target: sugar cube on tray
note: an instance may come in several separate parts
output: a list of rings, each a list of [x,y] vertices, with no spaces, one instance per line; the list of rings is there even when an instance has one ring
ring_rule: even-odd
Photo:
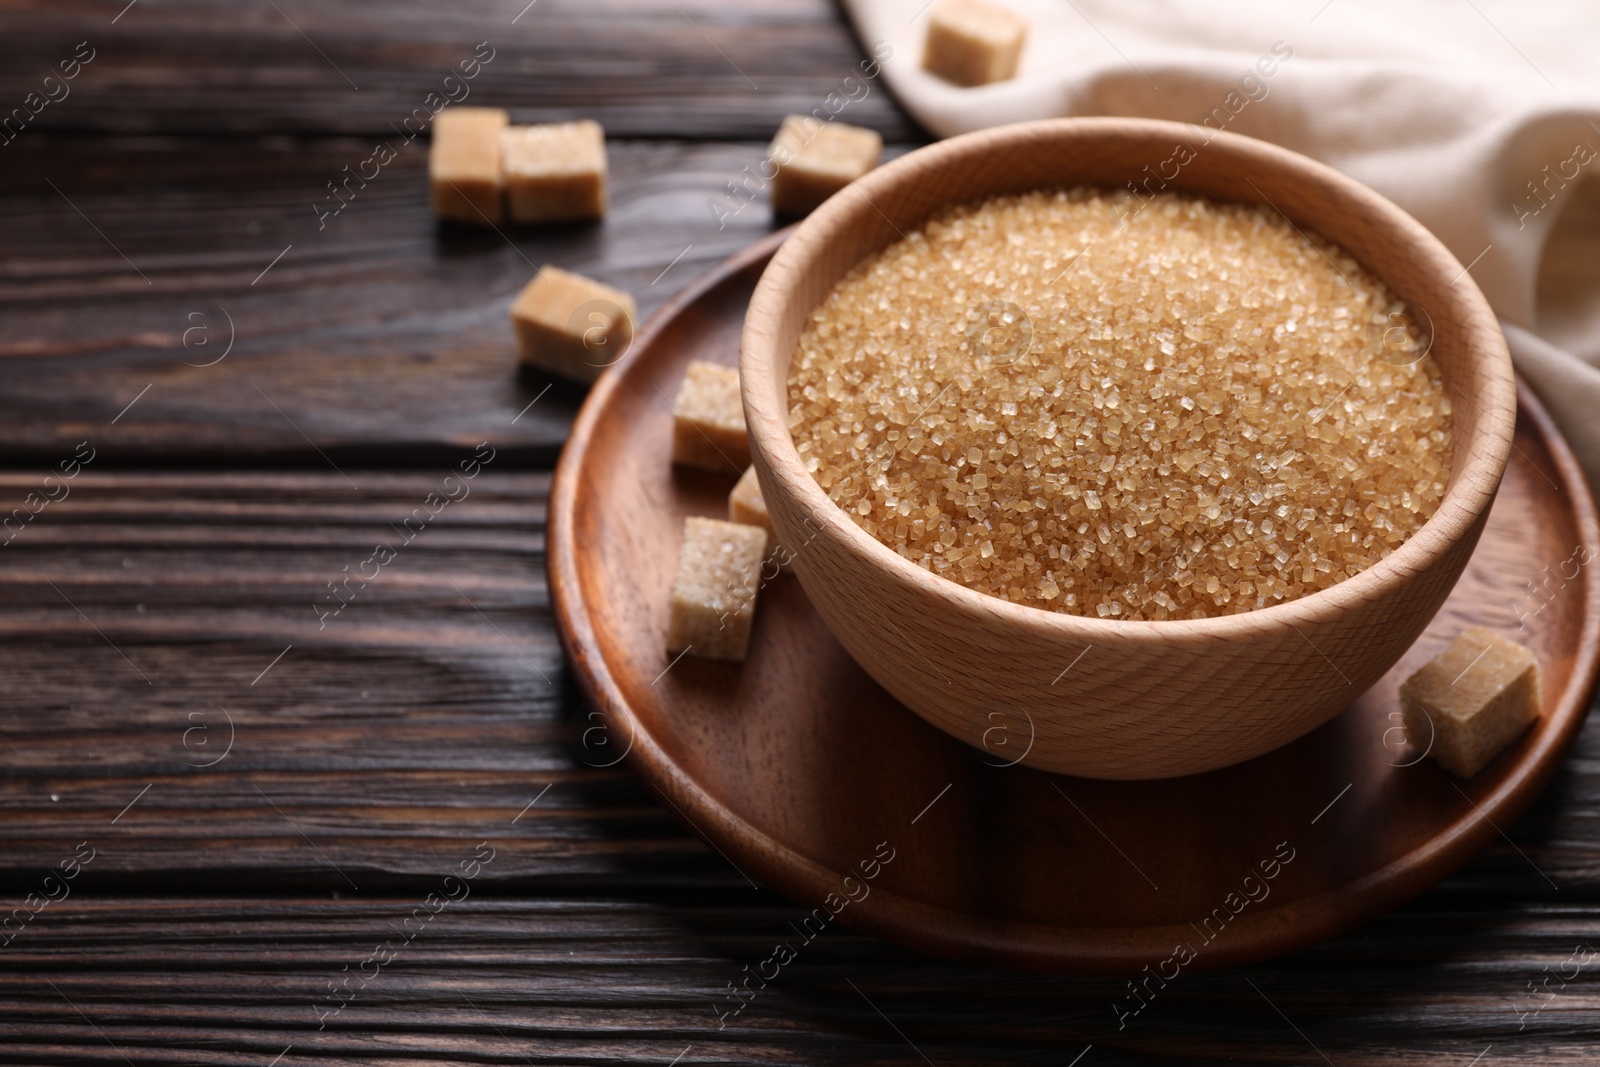
[[[1530,650],[1483,627],[1470,627],[1457,636],[1448,648],[1408,678],[1400,688],[1402,707],[1408,739],[1417,744],[1431,744],[1428,754],[1447,769],[1463,778],[1473,777],[1538,718],[1542,710],[1542,680],[1538,661]]]
[[[767,533],[769,551],[775,543],[776,537],[769,513],[762,496],[754,467],[746,469],[729,494],[729,521],[763,528]]]
[[[730,521],[760,528],[766,532],[766,552],[763,562],[764,567],[776,568],[769,573],[764,571],[763,578],[775,577],[778,572],[790,570],[795,554],[791,548],[779,543],[775,527],[761,492],[753,465],[746,470],[729,494],[728,501],[728,516]]]
[[[672,458],[674,462],[734,476],[750,464],[749,444],[740,395],[738,372],[733,368],[698,360],[690,363],[673,403],[674,416]]]
[[[670,596],[667,641],[668,654],[682,653],[712,659],[742,661],[746,655],[760,583],[760,569],[766,546],[766,533],[758,527],[700,517],[689,517],[685,521],[677,568]]]

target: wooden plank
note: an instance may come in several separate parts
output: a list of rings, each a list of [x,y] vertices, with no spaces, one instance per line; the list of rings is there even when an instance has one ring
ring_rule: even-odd
[[[600,0],[504,0],[444,6],[417,0],[386,4],[380,16],[358,0],[318,4],[288,0],[269,5],[243,5],[214,0],[179,5],[122,0],[65,6],[42,0],[23,0],[0,9],[0,101],[7,110],[27,105],[26,135],[63,131],[109,133],[388,134],[434,92],[447,92],[464,101],[509,107],[519,123],[591,116],[614,136],[767,139],[785,114],[821,107],[831,92],[853,97],[848,121],[878,129],[891,139],[914,139],[915,130],[878,84],[861,89],[843,80],[859,73],[863,51],[829,0]],[[464,87],[443,80],[473,58],[486,59]],[[59,64],[92,56],[72,80],[61,83]]]
[[[88,438],[110,465],[161,459],[213,463],[276,455],[322,464],[310,443],[336,459],[384,465],[445,459],[478,440],[549,466],[582,399],[583,388],[559,382],[530,409],[553,379],[541,373],[518,374],[509,303],[543,263],[553,262],[631,291],[646,316],[701,270],[771,230],[774,223],[764,196],[740,202],[725,187],[763,158],[764,144],[699,145],[676,142],[625,142],[611,146],[613,207],[603,224],[495,232],[436,225],[427,203],[425,147],[413,143],[331,217],[326,183],[371,154],[373,141],[337,138],[304,142],[241,141],[214,150],[162,139],[16,142],[0,175],[0,211],[10,220],[0,272],[0,311],[9,326],[0,340],[0,457],[57,462]]]
[[[626,881],[644,872],[712,873],[728,885],[743,881],[672,820],[622,768],[591,769],[612,757],[581,737],[590,724],[567,683],[547,612],[541,528],[548,475],[498,472],[492,455],[474,479],[445,481],[449,468],[403,475],[347,470],[358,490],[337,473],[291,475],[82,473],[49,489],[60,499],[2,535],[0,656],[0,740],[7,770],[0,783],[0,871],[35,873],[81,839],[101,850],[96,869],[138,875],[183,871],[259,886],[258,876],[338,890],[436,871],[485,836],[520,843],[493,871],[495,879],[584,877],[592,886]],[[4,475],[0,494],[8,506],[41,486],[40,476]],[[386,564],[370,563],[380,542],[396,553]]]
[[[48,907],[0,954],[0,1062],[284,1064],[323,1063],[554,1063],[1067,1064],[1090,1046],[1081,1064],[1276,1064],[1403,1065],[1483,1063],[1592,1063],[1591,1035],[1600,1021],[1600,996],[1592,982],[1552,980],[1541,1012],[1529,1011],[1526,986],[1560,970],[1597,937],[1572,905],[1486,902],[1456,890],[1378,921],[1356,934],[1268,965],[1217,974],[1180,974],[1120,1027],[1112,1003],[1129,998],[1121,981],[1041,978],[929,960],[833,925],[807,943],[793,928],[804,913],[765,894],[731,891],[666,902],[564,895],[507,900],[476,892],[403,929],[426,895],[151,900],[104,894],[90,865],[71,898]],[[781,941],[797,953],[724,1027],[714,1008]],[[1461,931],[1475,930],[1471,957],[1462,952]]]
[[[464,449],[455,464],[414,472],[148,472],[81,469],[75,478],[46,483],[41,474],[0,473],[0,503],[22,505],[30,492],[55,494],[26,524],[13,517],[0,550],[0,692],[0,736],[8,772],[0,781],[0,885],[22,885],[86,839],[102,852],[95,869],[146,878],[182,872],[184,893],[210,884],[381,888],[447,869],[465,844],[502,835],[518,843],[493,878],[579,880],[589,887],[684,876],[736,887],[743,880],[675,822],[623,768],[594,769],[618,750],[579,744],[590,720],[567,680],[548,611],[542,528],[549,475],[499,469],[504,457],[486,452],[472,480],[445,480],[473,451]],[[1481,892],[1514,897],[1600,881],[1600,844],[1591,832],[1600,799],[1600,734],[1590,729],[1553,787],[1519,826],[1520,855],[1506,847],[1476,870]],[[394,558],[373,563],[381,543]]]

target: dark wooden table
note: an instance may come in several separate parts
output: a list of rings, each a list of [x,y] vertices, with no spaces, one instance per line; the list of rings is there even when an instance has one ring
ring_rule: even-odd
[[[733,213],[726,195],[786,113],[815,108],[860,62],[860,46],[827,0],[486,0],[465,4],[186,0],[16,1],[0,6],[0,116],[24,108],[0,136],[0,514],[32,514],[0,529],[0,891],[13,919],[0,939],[0,1061],[20,1063],[924,1063],[1593,1064],[1600,1055],[1600,847],[1600,735],[1589,731],[1537,807],[1467,869],[1410,906],[1331,943],[1249,970],[1183,977],[1120,1031],[1111,1008],[1122,982],[1047,978],[951,965],[842,929],[830,930],[724,1029],[712,1003],[786,935],[802,909],[748,883],[620,768],[580,744],[584,710],[566,674],[548,613],[542,531],[550,471],[582,391],[516,373],[506,308],[537,265],[550,260],[632,290],[647,314],[701,269],[771,229],[764,196]],[[504,235],[436,228],[426,205],[424,144],[409,144],[331,218],[328,186],[367,158],[481,41],[494,53],[471,84],[472,101],[510,107],[515,122],[594,116],[609,133],[614,205],[604,225]],[[482,475],[336,616],[319,618],[330,589],[483,442],[494,452]],[[877,85],[843,114],[903,150],[924,137]]]

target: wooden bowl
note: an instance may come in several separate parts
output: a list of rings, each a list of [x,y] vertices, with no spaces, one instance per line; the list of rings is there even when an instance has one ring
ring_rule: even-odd
[[[1379,679],[1419,636],[1449,594],[1474,549],[1506,465],[1515,425],[1515,385],[1505,340],[1485,299],[1455,257],[1419,223],[1372,190],[1307,157],[1252,139],[1188,125],[1129,119],[1063,119],[1019,124],[961,136],[916,151],[874,171],[825,203],[784,243],[762,277],[749,306],[741,342],[742,396],[760,485],[780,538],[795,549],[794,571],[831,631],[870,676],[931,724],[976,747],[997,724],[1029,716],[1037,738],[1024,763],[1085,778],[1140,779],[1187,775],[1233,764],[1276,749],[1325,722]],[[914,565],[874,539],[832,502],[802,465],[787,425],[788,362],[809,315],[846,271],[949,204],[1043,188],[1088,184],[1119,187],[1131,182],[1273,207],[1297,226],[1334,240],[1382,280],[1432,329],[1432,349],[1455,407],[1452,474],[1438,511],[1398,550],[1361,574],[1301,599],[1237,615],[1184,621],[1118,621],[1043,611],[975,592]]]

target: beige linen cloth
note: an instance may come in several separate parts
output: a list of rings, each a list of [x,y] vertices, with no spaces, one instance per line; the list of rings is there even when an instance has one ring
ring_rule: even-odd
[[[1018,78],[1009,82],[964,90],[921,71],[927,0],[842,0],[869,51],[884,41],[893,51],[882,67],[890,89],[918,121],[939,137],[1017,121],[1063,116],[1139,116],[1207,124],[1283,145],[1332,165],[1386,195],[1432,229],[1470,271],[1503,322],[1517,368],[1550,408],[1595,484],[1600,489],[1600,60],[1600,4],[1531,0],[1225,0],[1003,0],[1031,21]]]

